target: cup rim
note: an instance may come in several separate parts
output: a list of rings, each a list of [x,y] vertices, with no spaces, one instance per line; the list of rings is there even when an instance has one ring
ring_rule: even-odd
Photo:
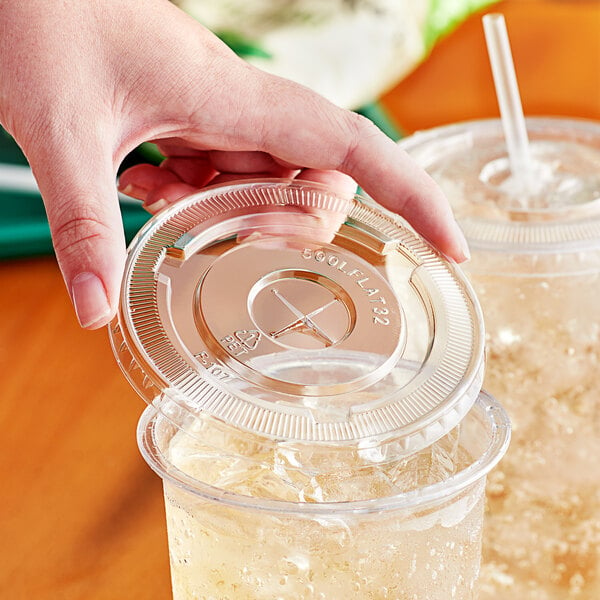
[[[153,432],[158,420],[164,418],[154,405],[149,405],[141,415],[137,428],[137,440],[140,451],[145,461],[163,480],[203,499],[241,509],[251,509],[276,513],[314,515],[323,516],[330,515],[371,513],[392,510],[423,509],[457,495],[486,476],[504,455],[510,442],[511,428],[508,414],[493,397],[482,390],[471,411],[478,411],[481,418],[489,420],[490,440],[482,454],[467,467],[443,481],[404,493],[381,498],[353,501],[315,503],[297,502],[253,497],[221,489],[193,478],[169,463],[153,442]]]
[[[491,125],[497,128],[500,133],[502,132],[502,121],[498,116],[489,118],[481,118],[469,119],[419,130],[399,140],[398,145],[409,152],[413,147],[444,137],[448,137],[458,132],[478,130],[486,131]],[[600,122],[592,119],[563,116],[526,116],[526,123],[533,129],[550,126],[557,127],[563,127],[567,126],[580,132],[589,134],[591,130],[594,135],[600,135]]]
[[[588,204],[573,205],[580,213],[566,220],[560,211],[552,218],[529,221],[496,219],[490,217],[463,215],[458,212],[456,216],[472,250],[520,255],[558,254],[587,252],[600,250],[600,214],[598,210],[599,200],[595,199]],[[502,122],[500,118],[482,118],[461,121],[416,131],[398,142],[399,147],[408,153],[424,168],[429,168],[415,155],[437,144],[464,135],[488,137],[492,135],[503,138]],[[596,148],[600,137],[600,122],[590,119],[554,116],[533,116],[525,118],[528,134],[551,136],[565,132],[577,137],[579,143],[588,143]],[[522,214],[539,214],[525,209]],[[511,209],[504,208],[508,215]]]

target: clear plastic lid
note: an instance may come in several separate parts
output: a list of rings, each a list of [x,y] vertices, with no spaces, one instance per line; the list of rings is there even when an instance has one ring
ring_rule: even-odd
[[[528,189],[519,188],[511,177],[505,141],[501,123],[499,119],[467,122],[419,132],[399,143],[440,185],[451,201],[456,217],[473,249],[517,253],[565,253],[600,248],[600,123],[582,120],[549,118],[530,118],[526,120],[530,146],[532,170]]]
[[[479,306],[461,272],[408,227],[363,203],[359,197],[344,197],[319,184],[275,180],[235,184],[203,191],[158,214],[142,229],[130,246],[118,315],[109,329],[114,352],[129,381],[146,401],[171,414],[174,406],[190,418],[209,415],[234,428],[277,441],[342,445],[368,440],[374,443],[394,437],[398,451],[409,453],[428,445],[452,429],[473,405],[481,387],[484,340]]]

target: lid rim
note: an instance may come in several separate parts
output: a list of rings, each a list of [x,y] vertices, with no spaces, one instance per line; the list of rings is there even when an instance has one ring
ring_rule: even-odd
[[[324,185],[275,179],[238,182],[210,188],[192,196],[157,216],[139,233],[130,249],[117,318],[109,329],[113,350],[124,373],[143,399],[150,403],[172,390],[180,401],[179,405],[189,411],[205,410],[227,422],[237,415],[243,415],[243,423],[236,421],[236,425],[275,439],[286,438],[318,444],[353,442],[363,439],[384,438],[405,433],[410,452],[440,437],[467,412],[475,401],[481,383],[484,341],[481,311],[466,277],[413,232],[397,221],[360,202],[361,198],[342,199]],[[435,287],[437,309],[443,318],[436,325],[436,332],[445,319],[447,323],[436,354],[436,361],[414,379],[411,391],[399,388],[393,392],[386,392],[386,405],[360,412],[350,412],[346,422],[316,418],[302,406],[299,412],[289,407],[283,413],[275,401],[268,409],[253,403],[249,414],[247,400],[213,378],[211,370],[213,358],[206,352],[207,359],[194,355],[198,363],[189,363],[180,339],[171,338],[161,317],[159,292],[163,283],[157,269],[163,259],[167,260],[172,255],[167,251],[202,223],[210,223],[212,218],[227,213],[229,197],[238,208],[261,206],[311,206],[310,201],[324,211],[328,205],[321,195],[315,201],[310,194],[325,194],[346,207],[344,213],[357,224],[367,224],[388,240],[381,251],[404,252],[428,277],[429,284]],[[253,205],[250,191],[267,190]],[[359,284],[364,293],[367,278],[346,285]]]

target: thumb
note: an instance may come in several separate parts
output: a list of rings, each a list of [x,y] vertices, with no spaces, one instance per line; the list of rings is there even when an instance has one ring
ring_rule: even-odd
[[[115,181],[116,175],[110,151],[86,139],[85,147],[79,148],[74,144],[67,148],[64,142],[60,148],[38,147],[34,155],[28,157],[44,200],[57,259],[80,324],[84,328],[95,329],[107,324],[116,312],[120,284],[125,258],[125,243]]]

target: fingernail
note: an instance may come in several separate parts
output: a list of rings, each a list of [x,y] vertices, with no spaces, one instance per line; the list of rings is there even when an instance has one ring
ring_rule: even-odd
[[[462,230],[456,221],[455,224],[456,236],[459,244],[459,248],[462,255],[462,260],[458,262],[463,262],[467,261],[471,259],[471,255],[468,243],[466,238]]]
[[[149,205],[144,205],[145,210],[151,214],[155,214],[161,210],[168,205],[168,202],[164,199],[159,199],[159,200]]]
[[[72,281],[71,288],[71,296],[80,325],[84,328],[90,327],[102,321],[110,315],[111,311],[103,284],[95,274],[87,272],[78,274]]]
[[[145,188],[138,186],[134,185],[130,183],[123,187],[122,186],[118,186],[120,192],[125,195],[133,198],[138,199],[144,200],[149,190]]]

